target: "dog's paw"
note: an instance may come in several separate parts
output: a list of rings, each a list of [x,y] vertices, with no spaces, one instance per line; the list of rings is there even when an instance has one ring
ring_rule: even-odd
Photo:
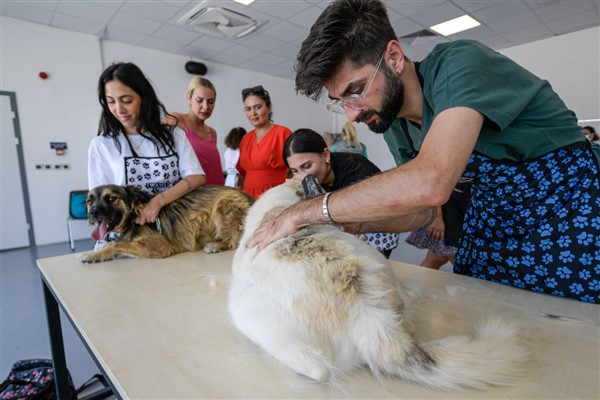
[[[88,252],[81,254],[78,258],[80,262],[85,263],[95,263],[107,261],[111,259],[110,257],[107,257],[100,252],[92,251],[93,252]]]
[[[213,243],[208,243],[210,244],[206,244],[203,250],[205,253],[209,254],[221,252],[221,250],[219,246],[217,244]]]

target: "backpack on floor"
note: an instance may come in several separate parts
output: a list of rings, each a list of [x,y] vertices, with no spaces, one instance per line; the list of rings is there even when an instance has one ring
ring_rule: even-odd
[[[18,361],[14,363],[6,380],[0,384],[0,400],[51,400],[56,399],[56,388],[54,376],[54,372],[52,360],[46,359],[32,359]],[[70,374],[67,372],[71,395],[71,400],[77,400],[77,394]]]

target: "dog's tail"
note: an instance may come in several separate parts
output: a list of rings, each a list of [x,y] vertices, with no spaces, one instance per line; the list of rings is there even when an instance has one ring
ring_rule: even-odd
[[[515,327],[498,319],[492,318],[480,325],[473,336],[451,336],[440,340],[418,344],[402,329],[396,329],[394,334],[386,338],[380,336],[375,348],[363,355],[373,372],[379,375],[391,375],[432,388],[447,390],[471,388],[482,389],[491,386],[504,386],[514,384],[524,375],[527,353],[518,342]]]

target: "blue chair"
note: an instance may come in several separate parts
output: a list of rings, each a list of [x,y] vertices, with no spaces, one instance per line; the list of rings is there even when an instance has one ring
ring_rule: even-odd
[[[69,215],[67,219],[68,237],[70,245],[71,251],[75,251],[74,238],[73,240],[72,232],[71,221],[76,220],[87,220],[87,210],[86,201],[88,190],[74,190],[69,193]]]

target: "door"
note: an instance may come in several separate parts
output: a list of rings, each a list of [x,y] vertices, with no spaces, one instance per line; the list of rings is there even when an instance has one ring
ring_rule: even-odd
[[[34,245],[33,234],[30,222],[31,221],[28,203],[28,196],[21,143],[15,94],[11,92],[0,91],[1,107],[0,113],[1,127],[1,164],[0,191],[0,250],[4,250]]]

